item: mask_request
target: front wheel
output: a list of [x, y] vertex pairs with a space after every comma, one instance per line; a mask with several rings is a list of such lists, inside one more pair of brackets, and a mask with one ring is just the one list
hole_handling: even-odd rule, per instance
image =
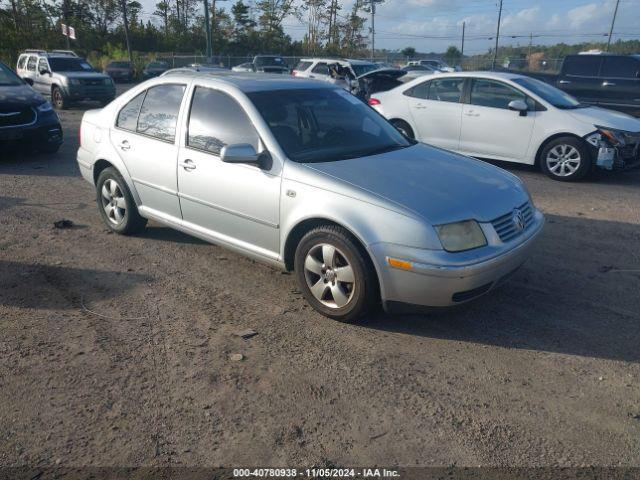
[[104, 222], [109, 229], [117, 233], [124, 234], [129, 234], [137, 232], [141, 230], [146, 226], [147, 220], [140, 215], [138, 211], [132, 196], [124, 180], [116, 169], [110, 167], [103, 170], [100, 174], [96, 185], [97, 191], [97, 201], [99, 210]]
[[366, 253], [361, 249], [354, 237], [342, 227], [327, 225], [313, 229], [302, 238], [296, 250], [294, 264], [295, 273], [300, 287], [305, 297], [314, 309], [323, 315], [344, 322], [355, 322], [371, 309], [375, 302], [377, 287], [375, 271]]
[[59, 110], [63, 110], [68, 108], [68, 102], [65, 98], [60, 88], [55, 85], [52, 89], [52, 103], [55, 108]]
[[565, 181], [574, 181], [582, 179], [588, 174], [591, 169], [592, 162], [590, 153], [584, 141], [574, 137], [560, 137], [548, 143], [542, 151], [540, 159], [540, 164], [542, 171], [554, 180]]

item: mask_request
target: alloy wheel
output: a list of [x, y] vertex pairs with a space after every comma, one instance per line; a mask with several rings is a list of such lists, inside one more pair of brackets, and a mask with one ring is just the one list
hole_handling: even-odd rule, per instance
[[558, 176], [565, 177], [575, 174], [580, 167], [582, 159], [579, 151], [574, 146], [566, 144], [561, 144], [554, 147], [549, 151], [545, 160], [549, 171], [554, 175]]
[[350, 302], [353, 296], [355, 284], [355, 275], [352, 267], [344, 254], [334, 246], [323, 242], [311, 248], [307, 254], [304, 264], [304, 275], [308, 286], [313, 296], [324, 305], [331, 308], [342, 308]]
[[110, 223], [116, 226], [120, 225], [124, 221], [127, 207], [122, 189], [118, 183], [113, 179], [109, 178], [102, 184], [101, 194], [102, 206]]

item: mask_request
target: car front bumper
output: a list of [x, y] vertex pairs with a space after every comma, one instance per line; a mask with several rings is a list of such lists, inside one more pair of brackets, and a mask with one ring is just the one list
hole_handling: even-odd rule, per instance
[[114, 85], [70, 85], [62, 88], [63, 94], [67, 99], [74, 101], [92, 100], [95, 101], [110, 101], [114, 99], [116, 94], [116, 90]]
[[50, 146], [61, 145], [63, 142], [63, 133], [62, 128], [57, 116], [49, 114], [38, 117], [35, 123], [29, 125], [6, 128], [0, 128], [0, 145], [11, 148], [18, 147], [32, 148], [36, 149]]
[[[377, 263], [384, 309], [390, 313], [409, 313], [422, 310], [426, 307], [450, 307], [470, 301], [492, 290], [501, 284], [527, 260], [544, 223], [543, 215], [536, 210], [533, 224], [517, 238], [502, 245], [490, 243], [487, 247], [460, 253], [449, 253], [442, 250], [425, 250], [384, 243], [375, 244], [370, 246]], [[406, 270], [390, 267], [388, 263], [389, 257], [411, 262], [412, 270]]]

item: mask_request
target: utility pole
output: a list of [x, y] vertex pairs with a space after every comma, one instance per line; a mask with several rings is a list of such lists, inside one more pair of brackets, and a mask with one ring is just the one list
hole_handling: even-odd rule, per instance
[[495, 41], [495, 45], [492, 63], [492, 70], [494, 70], [496, 64], [498, 47], [499, 43], [499, 39], [500, 27], [502, 10], [503, 4], [503, 0], [500, 0], [499, 5], [499, 12], [497, 25], [497, 29]]
[[125, 36], [127, 49], [128, 53], [129, 61], [133, 63], [132, 54], [129, 37], [129, 28], [127, 14], [127, 9], [126, 0], [121, 0], [121, 4], [123, 17]]
[[375, 0], [370, 0], [371, 18], [371, 61], [374, 61], [375, 57]]
[[616, 0], [616, 2], [612, 20], [611, 24], [607, 43], [606, 50], [608, 52], [610, 47], [613, 31], [616, 18], [619, 5], [619, 0]]
[[205, 20], [206, 42], [206, 51], [207, 63], [212, 63], [212, 36], [208, 0], [204, 0], [204, 16]]
[[65, 36], [66, 46], [66, 50], [70, 50], [69, 26], [69, 0], [63, 0], [63, 16], [67, 31]]
[[462, 28], [462, 32], [461, 51], [461, 58], [464, 54], [464, 50], [465, 36], [465, 30], [466, 22], [463, 21]]

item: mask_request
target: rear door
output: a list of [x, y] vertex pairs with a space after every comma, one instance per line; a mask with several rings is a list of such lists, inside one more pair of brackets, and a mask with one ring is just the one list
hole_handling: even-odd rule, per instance
[[331, 77], [329, 69], [327, 62], [318, 62], [311, 70], [311, 71], [307, 77], [326, 81], [330, 81]]
[[599, 55], [572, 55], [566, 57], [563, 63], [562, 72], [557, 82], [557, 87], [576, 97], [582, 102], [590, 104], [596, 104], [602, 99], [602, 80], [599, 75], [603, 57]]
[[457, 150], [459, 145], [462, 109], [462, 95], [465, 82], [465, 78], [451, 77], [428, 80], [419, 84], [404, 93], [407, 99], [412, 117], [417, 130], [416, 137], [421, 141], [447, 149]]
[[621, 56], [608, 56], [604, 58], [601, 72], [602, 88], [603, 93], [600, 103], [603, 107], [617, 109], [636, 109], [640, 107], [640, 59], [632, 56], [625, 57]]
[[154, 213], [180, 219], [181, 215], [177, 193], [177, 166], [178, 148], [176, 140], [178, 122], [186, 86], [184, 84], [168, 83], [154, 86], [136, 96], [121, 109], [117, 117], [115, 126], [111, 129], [111, 140], [116, 150], [121, 157], [130, 175], [142, 202], [142, 206], [149, 209]]
[[38, 61], [36, 71], [34, 77], [34, 89], [43, 94], [50, 94], [51, 88], [51, 74], [47, 73], [41, 74], [40, 71], [45, 69], [47, 72], [51, 72], [48, 62], [46, 58], [41, 57]]
[[[527, 152], [536, 118], [540, 112], [535, 112], [535, 102], [518, 89], [503, 82], [491, 79], [474, 78], [471, 84], [469, 96], [469, 103], [463, 106], [459, 151], [472, 156], [519, 162], [523, 161]], [[524, 116], [517, 111], [510, 110], [507, 105], [514, 100], [523, 100], [529, 105], [529, 110]]]

